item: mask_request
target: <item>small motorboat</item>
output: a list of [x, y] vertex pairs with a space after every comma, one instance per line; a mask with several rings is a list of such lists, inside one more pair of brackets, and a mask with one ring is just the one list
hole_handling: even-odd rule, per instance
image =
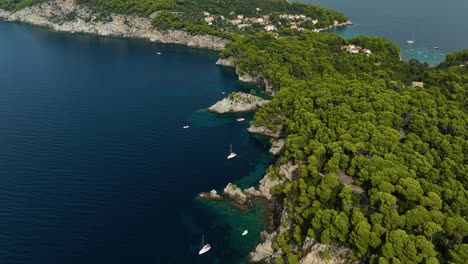
[[242, 234], [242, 236], [244, 236], [248, 234], [248, 230], [244, 230]]
[[432, 47], [435, 49], [439, 49], [439, 47], [435, 46], [437, 47]]
[[223, 96], [225, 93], [226, 92], [222, 92]]
[[227, 157], [227, 159], [231, 159], [237, 156], [237, 154], [233, 152], [232, 151], [232, 143], [230, 146], [230, 153]]
[[157, 52], [158, 56], [159, 55], [163, 54], [161, 52]]
[[245, 118], [237, 118], [236, 120], [239, 122], [241, 122], [245, 120]]
[[415, 43], [414, 39], [414, 35], [412, 32], [411, 39], [406, 41], [407, 44], [414, 44]]
[[202, 236], [201, 247], [202, 245], [202, 247], [199, 252], [199, 255], [201, 255], [205, 253], [211, 249], [211, 245], [207, 243], [206, 245], [204, 242], [204, 236]]
[[190, 127], [189, 125], [184, 125], [183, 128], [186, 129]]

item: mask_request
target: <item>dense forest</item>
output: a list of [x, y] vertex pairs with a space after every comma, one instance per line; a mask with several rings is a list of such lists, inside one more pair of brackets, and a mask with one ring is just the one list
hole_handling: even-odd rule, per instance
[[[278, 166], [290, 162], [299, 165], [299, 173], [294, 181], [288, 181], [274, 188], [275, 197], [284, 207], [288, 215], [281, 224], [287, 231], [278, 235], [274, 248], [284, 254], [276, 259], [276, 263], [295, 263], [305, 254], [298, 249], [308, 236], [324, 243], [343, 244], [353, 249], [346, 258], [375, 263], [465, 263], [468, 258], [468, 208], [467, 189], [468, 177], [467, 104], [468, 82], [468, 50], [447, 56], [446, 62], [433, 69], [414, 60], [408, 62], [400, 61], [399, 48], [382, 38], [362, 37], [346, 40], [334, 34], [304, 33], [296, 36], [275, 39], [268, 35], [261, 34], [235, 39], [221, 55], [236, 58], [238, 71], [267, 79], [277, 90], [274, 99], [256, 114], [253, 124], [283, 131], [287, 140], [286, 148], [278, 163], [269, 169], [271, 177], [281, 177]], [[352, 54], [340, 48], [348, 44], [355, 44], [372, 50], [372, 55]], [[425, 87], [411, 87], [413, 81], [423, 82]]]
[[[79, 4], [87, 7], [95, 13], [95, 17], [106, 19], [112, 14], [135, 15], [145, 17], [151, 16], [154, 20], [153, 25], [160, 30], [168, 30], [173, 29], [182, 30], [194, 34], [207, 34], [228, 37], [232, 34], [250, 34], [263, 31], [266, 24], [273, 23], [278, 31], [289, 29], [291, 24], [299, 24], [301, 29], [318, 29], [334, 25], [335, 21], [340, 24], [348, 19], [341, 13], [315, 5], [296, 3], [290, 3], [285, 0], [166, 0], [75, 0]], [[0, 8], [13, 11], [48, 0], [0, 0]], [[303, 18], [280, 18], [280, 14], [302, 14]], [[237, 19], [240, 14], [246, 19], [232, 23], [232, 19]], [[213, 20], [206, 21], [207, 17]], [[204, 15], [203, 11], [210, 13]], [[256, 22], [255, 18], [262, 20]]]

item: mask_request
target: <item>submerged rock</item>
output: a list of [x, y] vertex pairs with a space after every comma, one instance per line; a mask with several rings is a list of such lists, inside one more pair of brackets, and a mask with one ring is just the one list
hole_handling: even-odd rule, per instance
[[256, 110], [266, 104], [268, 101], [256, 96], [250, 94], [242, 93], [232, 93], [227, 97], [218, 102], [212, 106], [208, 108], [209, 111], [214, 112], [220, 114], [229, 113], [244, 112]]

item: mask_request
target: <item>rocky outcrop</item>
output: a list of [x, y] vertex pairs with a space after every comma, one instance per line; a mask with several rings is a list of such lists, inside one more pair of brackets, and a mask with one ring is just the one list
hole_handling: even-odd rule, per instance
[[267, 174], [260, 180], [259, 189], [260, 192], [267, 200], [271, 200], [272, 196], [271, 192], [271, 188], [283, 182], [278, 179], [272, 179], [269, 174]]
[[218, 191], [214, 190], [214, 189], [209, 192], [204, 192], [199, 194], [200, 197], [207, 200], [220, 200], [224, 199], [216, 192]]
[[272, 96], [274, 96], [276, 92], [276, 89], [267, 79], [263, 78], [259, 78], [258, 81], [262, 88], [263, 87], [265, 91], [265, 93], [266, 93]]
[[273, 246], [273, 242], [276, 237], [276, 232], [269, 234], [265, 232], [261, 232], [261, 238], [263, 242], [257, 245], [255, 249], [250, 254], [249, 252], [248, 261], [251, 263], [264, 261], [272, 256], [274, 252]]
[[242, 190], [235, 185], [231, 183], [230, 183], [224, 188], [223, 193], [224, 195], [232, 199], [239, 204], [243, 205], [244, 204], [247, 202], [247, 197], [242, 191]]
[[230, 113], [244, 112], [256, 110], [266, 104], [268, 101], [256, 96], [250, 94], [242, 93], [233, 93], [227, 97], [208, 108], [209, 111], [214, 112], [219, 114]]
[[[240, 71], [236, 67], [236, 73], [238, 76], [238, 80], [242, 82], [254, 84], [258, 85], [264, 88], [266, 94], [273, 96], [275, 94], [276, 90], [274, 86], [270, 84], [268, 80], [263, 77], [256, 76], [246, 73], [244, 73]], [[229, 58], [221, 59], [221, 58], [215, 63], [218, 65], [229, 67], [235, 67], [235, 58], [233, 57], [227, 57]]]
[[280, 154], [283, 150], [285, 146], [285, 141], [284, 139], [281, 139], [274, 141], [269, 151], [271, 154], [276, 155]]
[[251, 187], [247, 189], [243, 189], [245, 190], [243, 191], [246, 196], [247, 194], [247, 197], [260, 197], [264, 195], [258, 190], [253, 187]]
[[251, 133], [263, 135], [268, 136], [275, 138], [280, 138], [282, 134], [280, 129], [276, 131], [272, 130], [262, 126], [256, 126], [252, 125], [246, 130]]
[[[332, 245], [321, 244], [316, 242], [310, 247], [306, 250], [303, 251], [308, 254], [300, 260], [300, 264], [333, 264], [350, 263], [350, 261], [346, 261], [339, 256], [341, 255], [349, 253], [349, 249], [341, 247], [337, 247]], [[324, 252], [328, 253], [326, 257]]]
[[183, 31], [172, 31], [162, 32], [153, 29], [150, 18], [112, 14], [104, 19], [97, 19], [95, 15], [92, 11], [85, 7], [77, 5], [74, 0], [55, 0], [45, 2], [34, 6], [25, 8], [13, 13], [0, 9], [0, 18], [9, 21], [17, 21], [50, 28], [51, 30], [64, 32], [79, 33], [86, 33], [106, 36], [110, 36], [145, 39], [153, 42], [182, 44], [190, 47], [205, 48], [215, 50], [222, 50], [226, 44], [227, 40], [218, 37], [206, 35], [190, 35]]
[[247, 74], [242, 74], [236, 71], [236, 72], [238, 76], [239, 81], [247, 83], [257, 84], [258, 82], [258, 78], [254, 76]]
[[223, 58], [225, 59], [219, 58], [216, 63], [216, 64], [221, 66], [230, 67], [235, 67], [235, 59], [233, 57], [229, 57], [227, 58]]

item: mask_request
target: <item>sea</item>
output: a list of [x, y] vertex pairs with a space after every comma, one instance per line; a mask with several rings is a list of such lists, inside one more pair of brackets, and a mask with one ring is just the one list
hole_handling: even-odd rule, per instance
[[[0, 264], [117, 263], [246, 263], [246, 256], [260, 240], [259, 231], [268, 230], [267, 213], [261, 203], [254, 203], [246, 210], [237, 209], [227, 201], [206, 201], [199, 198], [198, 193], [214, 189], [221, 193], [227, 183], [232, 182], [243, 188], [256, 185], [274, 159], [268, 153], [269, 139], [252, 135], [245, 131], [254, 114], [218, 115], [209, 113], [205, 109], [231, 92], [255, 90], [260, 95], [258, 88], [239, 83], [233, 69], [214, 65], [219, 53], [205, 50], [134, 40], [75, 34], [54, 33], [45, 29], [22, 24], [0, 22]], [[305, 0], [344, 12], [355, 24], [334, 31], [347, 38], [362, 34], [385, 37], [401, 47], [404, 59], [414, 58], [432, 65], [441, 62], [447, 53], [468, 48], [468, 24], [464, 18], [468, 5], [466, 0], [437, 1], [433, 0], [392, 1], [374, 0]], [[198, 255], [202, 239], [213, 248], [203, 256]], [[226, 160], [231, 144], [238, 157]], [[413, 33], [415, 44], [409, 45], [405, 43]], [[246, 122], [236, 122], [237, 117], [246, 117]], [[240, 234], [246, 229], [250, 231], [246, 237]]]
[[[377, 36], [387, 38], [401, 48], [401, 55], [404, 60], [415, 59], [433, 65], [438, 64], [444, 60], [447, 54], [468, 48], [468, 24], [466, 17], [468, 10], [468, 0], [395, 0], [391, 1], [379, 0], [301, 0], [296, 2], [312, 3], [342, 12], [352, 21], [354, 25], [330, 30], [347, 38], [351, 38], [360, 35]], [[406, 41], [411, 39], [413, 34], [414, 44], [407, 44]]]
[[[267, 213], [261, 203], [255, 203], [247, 210], [235, 209], [228, 201], [208, 202], [198, 198], [198, 193], [215, 189], [220, 193], [230, 181], [243, 188], [257, 185], [273, 158], [268, 154], [269, 139], [250, 135], [246, 130], [253, 114], [219, 116], [204, 110], [233, 91], [250, 91], [253, 87], [239, 83], [233, 69], [215, 65], [218, 56], [216, 52], [173, 45], [155, 44], [144, 41], [49, 32], [45, 29], [22, 24], [0, 22], [0, 263], [4, 264], [181, 263], [245, 263], [248, 254], [260, 240], [259, 231], [268, 230]], [[213, 247], [203, 256], [198, 255], [202, 238]], [[227, 161], [231, 143], [237, 157]], [[247, 118], [243, 123], [235, 120], [240, 116]], [[250, 232], [245, 236], [240, 235], [246, 229]]]

